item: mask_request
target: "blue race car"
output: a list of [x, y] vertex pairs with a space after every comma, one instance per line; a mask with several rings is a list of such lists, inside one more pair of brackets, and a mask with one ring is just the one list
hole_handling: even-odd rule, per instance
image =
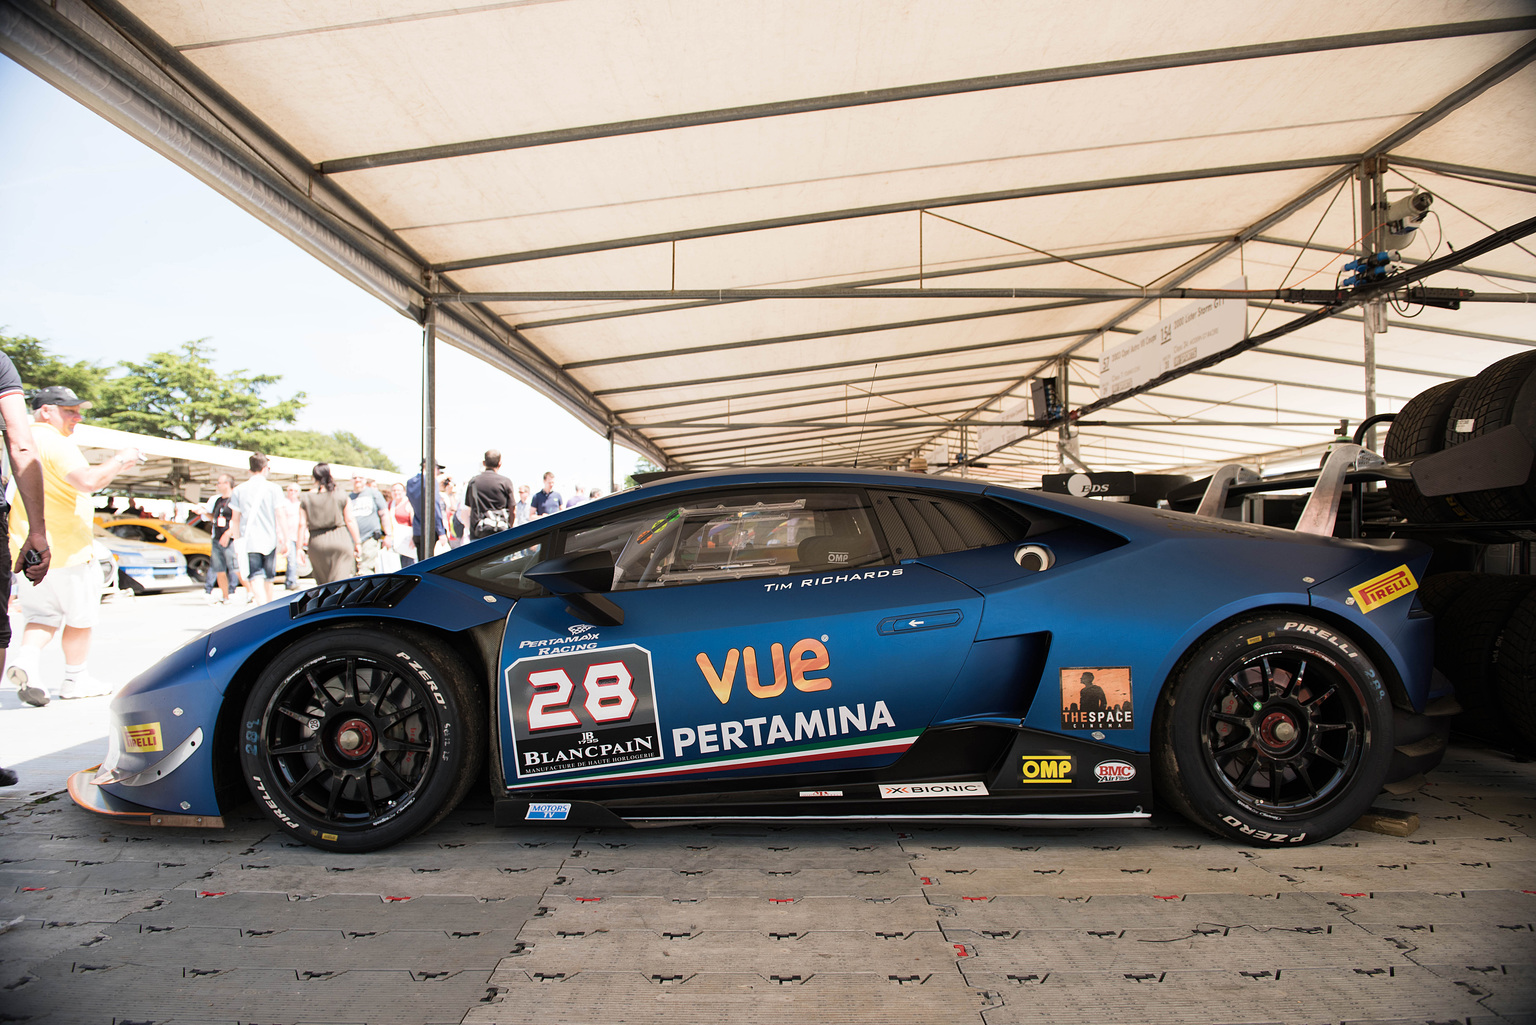
[[912, 474], [853, 470], [778, 470], [674, 476], [491, 536], [400, 572], [325, 584], [226, 622], [139, 675], [114, 698], [107, 759], [71, 779], [70, 794], [87, 809], [165, 825], [222, 825], [222, 812], [250, 795], [284, 832], [322, 849], [359, 852], [391, 845], [431, 826], [488, 779], [499, 825], [547, 822], [588, 827], [730, 820], [1126, 824], [1149, 818], [1156, 797], [1208, 830], [1246, 843], [1299, 844], [1323, 840], [1356, 822], [1389, 777], [1395, 718], [1423, 711], [1432, 698], [1432, 622], [1415, 595], [1430, 550], [1407, 540], [1350, 541], [1181, 513]]

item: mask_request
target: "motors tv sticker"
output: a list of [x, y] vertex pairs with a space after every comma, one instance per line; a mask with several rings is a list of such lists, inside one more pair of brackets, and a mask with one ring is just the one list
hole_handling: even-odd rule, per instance
[[950, 782], [916, 783], [897, 785], [880, 785], [880, 795], [882, 799], [891, 798], [932, 798], [978, 796], [987, 796], [989, 792], [983, 782]]
[[522, 658], [509, 665], [503, 674], [507, 706], [511, 719], [515, 773], [523, 779], [576, 770], [659, 760], [663, 757], [662, 736], [656, 708], [650, 652], [636, 644]]
[[1130, 667], [1065, 667], [1060, 670], [1061, 728], [1071, 730], [1134, 729]]
[[123, 725], [125, 751], [138, 752], [159, 752], [164, 749], [160, 722], [142, 724]]
[[1349, 589], [1361, 613], [1368, 613], [1417, 589], [1418, 583], [1405, 564]]
[[525, 815], [525, 820], [547, 820], [562, 821], [567, 819], [572, 807], [571, 803], [558, 803], [546, 802], [530, 804]]

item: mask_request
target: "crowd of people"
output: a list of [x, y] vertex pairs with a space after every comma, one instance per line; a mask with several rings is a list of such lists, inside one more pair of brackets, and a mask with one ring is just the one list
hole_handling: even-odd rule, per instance
[[[45, 386], [27, 396], [13, 361], [0, 351], [0, 411], [13, 486], [0, 477], [0, 493], [19, 499], [20, 509], [0, 500], [0, 531], [8, 545], [0, 557], [0, 603], [19, 614], [23, 627], [14, 647], [9, 616], [0, 617], [0, 674], [26, 705], [41, 707], [53, 700], [103, 696], [118, 684], [98, 679], [86, 670], [93, 631], [100, 615], [100, 580], [93, 558], [94, 511], [91, 497], [143, 459], [132, 447], [92, 466], [71, 436], [90, 405], [65, 386]], [[361, 474], [339, 483], [326, 462], [313, 465], [309, 488], [269, 481], [270, 459], [260, 452], [250, 454], [246, 479], [237, 485], [229, 472], [218, 475], [214, 497], [189, 509], [185, 521], [209, 530], [211, 551], [203, 592], [209, 603], [274, 600], [280, 561], [286, 590], [296, 590], [305, 576], [320, 585], [355, 575], [392, 571], [417, 560], [422, 551], [424, 472], [381, 492], [377, 481]], [[538, 491], [502, 476], [500, 451], [486, 450], [480, 471], [467, 481], [462, 493], [440, 463], [432, 476], [435, 528], [429, 555], [600, 498], [602, 491], [576, 485], [568, 499], [557, 490], [554, 472], [546, 472]], [[45, 678], [41, 654], [57, 636], [65, 663], [60, 678]], [[123, 512], [109, 499], [106, 510], [118, 517], [152, 515], [130, 497]], [[0, 786], [15, 785], [17, 773], [0, 766]]]
[[[568, 499], [557, 490], [553, 471], [544, 472], [541, 486], [536, 492], [527, 484], [516, 485], [500, 472], [502, 457], [499, 450], [489, 449], [484, 453], [481, 471], [466, 482], [461, 497], [458, 486], [441, 463], [436, 468], [435, 534], [434, 553], [570, 508], [603, 496], [601, 488], [586, 489], [576, 483]], [[396, 551], [407, 565], [416, 558], [421, 536], [423, 473], [418, 473], [404, 484], [393, 485], [390, 509], [395, 521]], [[409, 542], [402, 527], [409, 529]]]
[[[285, 589], [296, 590], [302, 577], [321, 584], [351, 576], [392, 571], [418, 561], [421, 546], [422, 474], [389, 485], [387, 495], [376, 479], [357, 473], [346, 488], [335, 481], [328, 463], [315, 464], [308, 492], [293, 482], [281, 488], [266, 481], [267, 458], [258, 452], [250, 457], [250, 479], [236, 487], [230, 474], [219, 475], [214, 497], [186, 513], [186, 521], [210, 529], [214, 546], [203, 591], [211, 604], [269, 601], [275, 596], [276, 554], [283, 553]], [[481, 471], [466, 482], [462, 492], [443, 464], [437, 465], [434, 554], [603, 496], [602, 489], [576, 486], [568, 499], [557, 490], [554, 472], [546, 472], [537, 492], [528, 484], [516, 485], [500, 473], [500, 451], [486, 450]], [[121, 515], [150, 515], [132, 503]]]

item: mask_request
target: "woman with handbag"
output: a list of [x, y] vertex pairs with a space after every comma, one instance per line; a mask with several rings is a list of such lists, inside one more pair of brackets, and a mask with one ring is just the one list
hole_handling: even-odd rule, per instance
[[355, 575], [356, 558], [361, 554], [361, 541], [346, 492], [337, 490], [328, 463], [316, 463], [312, 471], [315, 488], [300, 497], [300, 543], [309, 555], [316, 584], [323, 584]]

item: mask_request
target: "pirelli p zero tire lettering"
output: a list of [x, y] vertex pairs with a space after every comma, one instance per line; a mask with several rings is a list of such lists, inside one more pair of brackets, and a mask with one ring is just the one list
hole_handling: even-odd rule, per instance
[[485, 709], [469, 670], [449, 647], [433, 639], [412, 633], [353, 627], [324, 630], [305, 638], [274, 658], [256, 681], [246, 701], [241, 728], [241, 766], [256, 803], [287, 832], [314, 846], [331, 851], [361, 852], [389, 846], [433, 825], [454, 808], [481, 772], [485, 746]]
[[1268, 845], [1309, 844], [1329, 838], [1354, 823], [1370, 806], [1386, 778], [1393, 750], [1393, 710], [1382, 675], [1361, 647], [1337, 626], [1301, 615], [1282, 613], [1236, 620], [1211, 633], [1179, 662], [1161, 698], [1153, 719], [1155, 783], [1160, 797], [1187, 818], [1213, 832], [1242, 842]]

